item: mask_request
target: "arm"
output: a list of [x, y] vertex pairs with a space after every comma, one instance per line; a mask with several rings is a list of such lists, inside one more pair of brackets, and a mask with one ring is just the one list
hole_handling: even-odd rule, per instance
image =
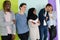
[[44, 16], [45, 10], [43, 9], [41, 9], [39, 13], [39, 20], [45, 20], [47, 18]]
[[40, 25], [40, 21], [38, 20], [37, 24], [38, 22], [38, 25]]
[[56, 11], [54, 11], [53, 16], [54, 14], [53, 18], [55, 21], [54, 26], [58, 25], [56, 24], [57, 22], [57, 18]]
[[37, 23], [33, 20], [31, 19], [29, 20], [32, 24], [36, 24]]
[[55, 10], [54, 13], [54, 19], [57, 20], [57, 15], [55, 14], [57, 14]]
[[13, 30], [12, 32], [15, 36], [16, 32], [16, 28], [15, 23], [16, 23], [15, 16], [12, 12], [12, 19], [13, 25], [12, 29], [13, 27], [12, 31]]
[[4, 16], [3, 12], [0, 12], [0, 27], [5, 26], [6, 26], [6, 24], [4, 20]]
[[13, 24], [12, 31], [12, 40], [16, 39], [15, 38], [16, 32], [16, 27], [15, 23], [16, 25], [15, 15], [16, 14], [12, 13], [12, 20]]
[[36, 26], [36, 24], [39, 25], [40, 25], [40, 22], [38, 18], [35, 20], [30, 21], [33, 23], [31, 24], [35, 24]]
[[46, 20], [47, 22], [49, 20], [49, 16], [47, 11]]

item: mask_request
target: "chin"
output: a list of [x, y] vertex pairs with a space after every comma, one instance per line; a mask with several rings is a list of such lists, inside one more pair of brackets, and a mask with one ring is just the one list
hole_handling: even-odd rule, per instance
[[9, 11], [10, 11], [10, 9], [6, 9]]

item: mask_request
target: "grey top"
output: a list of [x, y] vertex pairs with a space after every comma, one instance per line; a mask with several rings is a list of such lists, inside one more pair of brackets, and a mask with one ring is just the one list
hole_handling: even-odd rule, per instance
[[[0, 12], [0, 34], [4, 36], [7, 35], [8, 35], [8, 31], [7, 31], [5, 18], [4, 14], [5, 14], [3, 10], [1, 11]], [[14, 24], [10, 22], [11, 26], [10, 28], [12, 32], [11, 34], [15, 34], [16, 33], [16, 29], [15, 24]], [[11, 21], [14, 20], [15, 20], [15, 16], [13, 12], [11, 12]]]

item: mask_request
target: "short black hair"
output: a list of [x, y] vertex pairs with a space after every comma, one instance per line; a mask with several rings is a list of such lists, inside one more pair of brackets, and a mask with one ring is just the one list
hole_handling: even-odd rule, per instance
[[[11, 2], [7, 0], [3, 2], [3, 8], [4, 8], [7, 2], [11, 3]], [[11, 5], [12, 4], [10, 4], [10, 5]]]
[[23, 6], [24, 5], [26, 5], [26, 3], [21, 3], [19, 7], [19, 8]]
[[53, 6], [49, 3], [45, 6], [47, 7], [48, 6]]

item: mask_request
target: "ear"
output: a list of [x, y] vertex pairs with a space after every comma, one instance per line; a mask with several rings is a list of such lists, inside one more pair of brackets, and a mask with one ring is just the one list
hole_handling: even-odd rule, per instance
[[21, 7], [18, 8], [21, 9]]

